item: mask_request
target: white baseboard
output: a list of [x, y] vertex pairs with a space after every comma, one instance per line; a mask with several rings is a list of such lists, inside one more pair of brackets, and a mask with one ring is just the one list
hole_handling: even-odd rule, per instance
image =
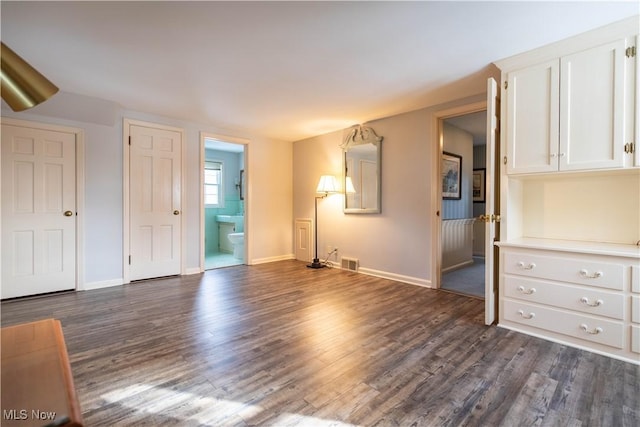
[[191, 267], [193, 268], [189, 268], [185, 269], [184, 274], [185, 275], [189, 275], [198, 274], [202, 272], [199, 267]]
[[442, 273], [446, 273], [452, 271], [463, 268], [470, 265], [474, 264], [474, 263], [473, 259], [471, 259], [455, 265], [447, 267], [442, 269]]
[[250, 265], [254, 265], [267, 263], [280, 261], [287, 260], [295, 259], [295, 255], [293, 254], [289, 254], [285, 255], [279, 256], [254, 259], [248, 264]]
[[[376, 270], [368, 268], [364, 268], [360, 267], [357, 272], [363, 274], [392, 280], [400, 282], [419, 286], [429, 288], [433, 288], [430, 280], [423, 279], [415, 277], [402, 275], [383, 271]], [[340, 263], [335, 262], [331, 262], [333, 268], [341, 269]]]
[[115, 279], [103, 281], [91, 282], [85, 282], [80, 290], [91, 290], [98, 289], [123, 285], [123, 278], [118, 278], [120, 279]]

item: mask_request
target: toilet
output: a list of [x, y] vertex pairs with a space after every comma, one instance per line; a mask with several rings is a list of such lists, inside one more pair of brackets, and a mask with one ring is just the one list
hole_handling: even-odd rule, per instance
[[233, 245], [233, 257], [239, 259], [243, 259], [244, 255], [244, 232], [239, 232], [233, 233], [228, 234], [228, 239]]

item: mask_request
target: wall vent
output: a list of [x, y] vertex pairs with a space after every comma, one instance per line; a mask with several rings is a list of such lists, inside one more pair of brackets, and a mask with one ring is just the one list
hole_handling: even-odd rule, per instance
[[344, 270], [348, 270], [356, 272], [358, 269], [359, 262], [358, 259], [345, 257], [341, 257], [341, 268]]

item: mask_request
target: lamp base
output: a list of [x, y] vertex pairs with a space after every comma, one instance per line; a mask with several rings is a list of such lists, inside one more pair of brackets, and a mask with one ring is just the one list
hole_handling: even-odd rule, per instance
[[319, 259], [315, 258], [312, 263], [307, 265], [308, 268], [318, 269], [326, 267], [325, 266], [325, 264], [321, 263]]

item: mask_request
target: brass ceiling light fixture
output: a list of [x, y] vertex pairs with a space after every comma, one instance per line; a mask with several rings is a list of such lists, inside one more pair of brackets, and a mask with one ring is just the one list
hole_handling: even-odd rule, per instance
[[10, 106], [13, 111], [22, 111], [38, 105], [57, 93], [59, 89], [2, 42], [0, 42], [1, 46], [0, 57], [1, 64], [0, 83], [0, 90], [2, 99]]

